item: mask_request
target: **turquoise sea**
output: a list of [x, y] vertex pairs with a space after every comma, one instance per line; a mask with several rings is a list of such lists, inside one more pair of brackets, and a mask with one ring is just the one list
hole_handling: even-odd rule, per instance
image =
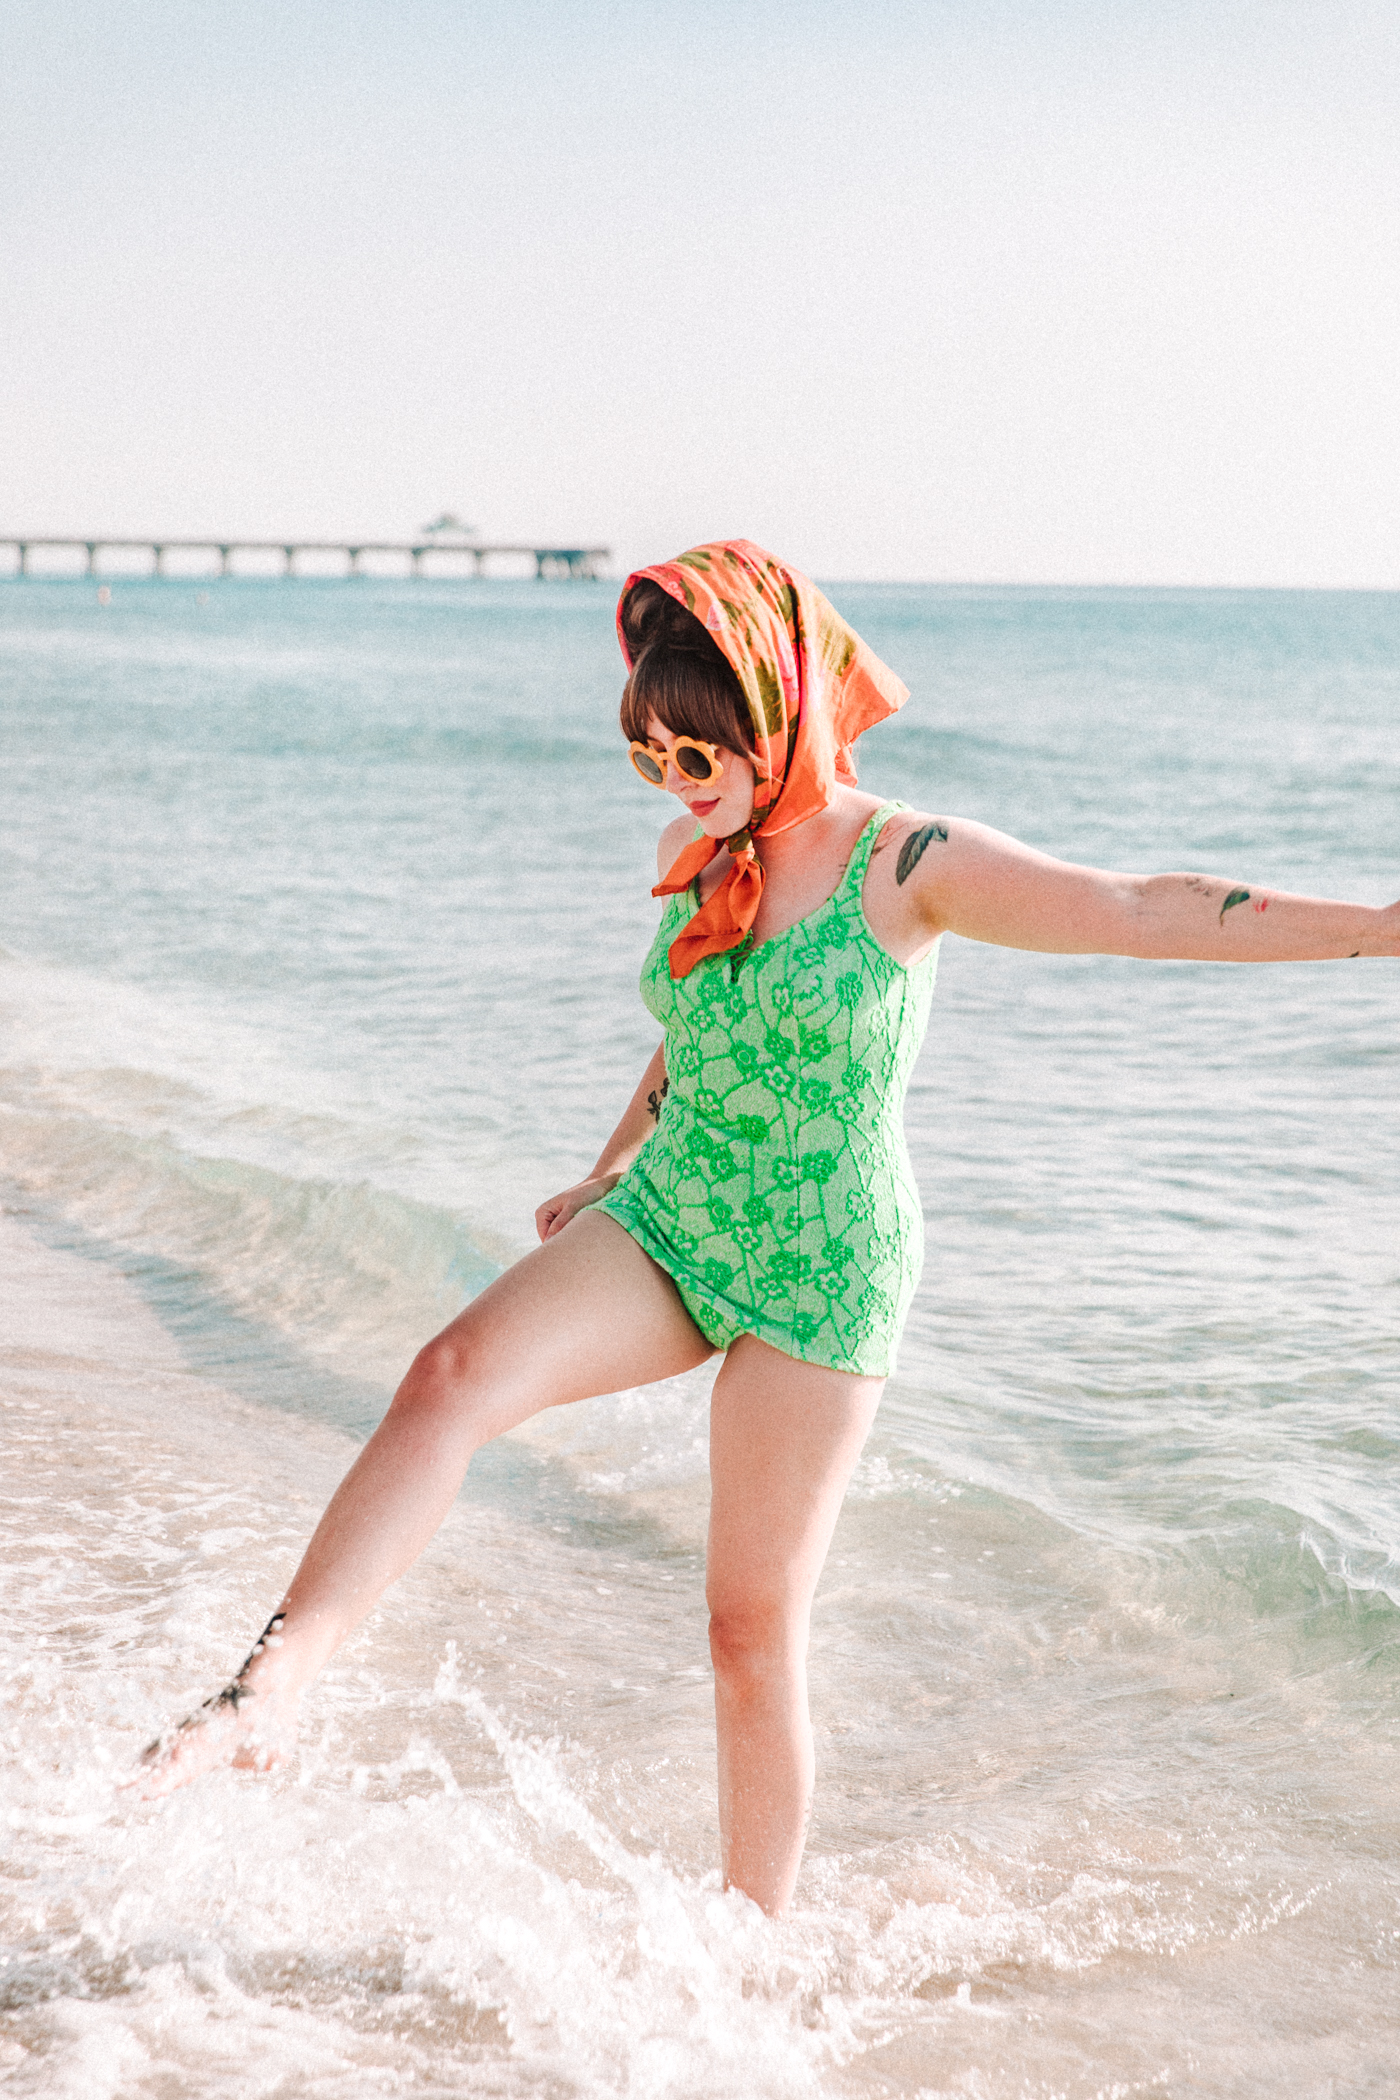
[[[530, 1241], [533, 1206], [588, 1167], [655, 1041], [636, 991], [662, 801], [631, 776], [614, 723], [620, 672], [606, 585], [230, 580], [0, 582], [0, 1382], [4, 1408], [0, 1938], [0, 2067], [8, 2092], [51, 2100], [490, 2095], [643, 2100], [895, 2095], [997, 2100], [1393, 2095], [1400, 2068], [1400, 965], [1362, 961], [1252, 969], [1017, 954], [949, 939], [907, 1120], [930, 1249], [903, 1350], [819, 1590], [811, 1663], [820, 1793], [793, 1916], [776, 1928], [719, 1892], [703, 1578], [706, 1376], [551, 1413], [482, 1456], [437, 1543], [335, 1661], [312, 1696], [300, 1761], [268, 1780], [229, 1773], [149, 1808], [114, 1787], [148, 1737], [229, 1675], [279, 1595], [317, 1513], [417, 1345]], [[932, 811], [981, 818], [1061, 856], [1132, 869], [1189, 869], [1380, 904], [1400, 893], [1400, 595], [831, 586], [831, 596], [914, 691], [904, 715], [864, 739], [861, 784]]]

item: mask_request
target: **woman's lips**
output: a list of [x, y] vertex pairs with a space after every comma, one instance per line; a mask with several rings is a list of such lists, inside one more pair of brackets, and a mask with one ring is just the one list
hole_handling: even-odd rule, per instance
[[690, 802], [686, 805], [691, 815], [699, 819], [703, 819], [713, 812], [719, 805], [719, 798], [715, 797], [708, 800]]

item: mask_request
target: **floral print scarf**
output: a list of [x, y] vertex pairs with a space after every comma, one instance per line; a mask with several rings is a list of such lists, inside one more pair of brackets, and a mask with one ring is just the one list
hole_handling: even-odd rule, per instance
[[619, 602], [619, 638], [630, 670], [631, 662], [621, 630], [621, 608], [631, 588], [643, 577], [652, 579], [701, 620], [738, 676], [752, 718], [758, 780], [750, 825], [724, 842], [705, 836], [687, 846], [652, 893], [660, 897], [685, 891], [725, 843], [734, 863], [724, 880], [671, 944], [669, 958], [672, 979], [684, 978], [704, 956], [729, 952], [747, 939], [758, 911], [765, 877], [752, 838], [793, 828], [830, 805], [837, 785], [856, 783], [851, 747], [863, 730], [901, 708], [908, 690], [849, 627], [810, 580], [749, 541], [733, 540], [704, 545], [627, 577]]

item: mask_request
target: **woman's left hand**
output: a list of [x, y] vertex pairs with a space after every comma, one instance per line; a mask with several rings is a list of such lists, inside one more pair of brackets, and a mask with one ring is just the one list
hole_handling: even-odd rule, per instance
[[556, 1235], [581, 1210], [597, 1202], [613, 1188], [621, 1178], [620, 1173], [614, 1172], [594, 1176], [547, 1200], [536, 1209], [535, 1218], [539, 1239], [543, 1242]]

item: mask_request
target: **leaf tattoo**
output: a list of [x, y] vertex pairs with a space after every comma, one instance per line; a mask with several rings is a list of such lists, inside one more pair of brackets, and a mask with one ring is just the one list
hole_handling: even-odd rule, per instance
[[896, 866], [896, 880], [898, 885], [903, 885], [918, 863], [928, 846], [934, 842], [947, 842], [949, 834], [946, 826], [937, 822], [933, 822], [910, 834], [901, 847]]
[[669, 1091], [669, 1078], [664, 1078], [661, 1085], [660, 1089], [649, 1092], [647, 1099], [647, 1106], [655, 1121], [659, 1124], [661, 1115], [662, 1103]]
[[1249, 900], [1251, 893], [1247, 888], [1237, 888], [1230, 891], [1224, 899], [1219, 916], [1219, 923], [1223, 924], [1225, 914], [1237, 905]]

